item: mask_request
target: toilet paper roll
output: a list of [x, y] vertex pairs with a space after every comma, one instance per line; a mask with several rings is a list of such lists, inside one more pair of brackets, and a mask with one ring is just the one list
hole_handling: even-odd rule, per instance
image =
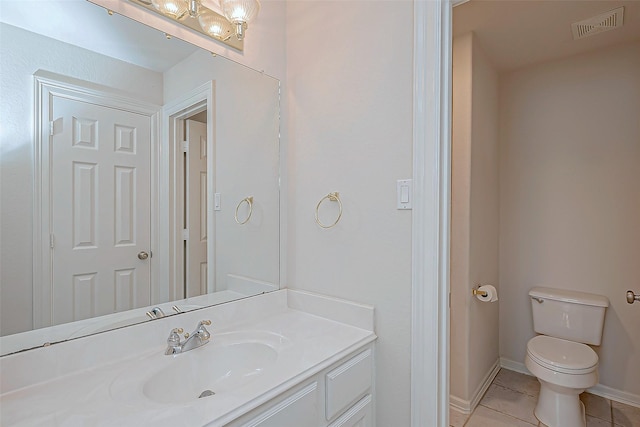
[[[491, 285], [483, 285], [478, 288], [478, 292], [476, 295], [477, 299], [484, 302], [493, 302], [498, 301], [498, 297], [496, 288]], [[481, 292], [485, 292], [487, 294], [482, 295]]]

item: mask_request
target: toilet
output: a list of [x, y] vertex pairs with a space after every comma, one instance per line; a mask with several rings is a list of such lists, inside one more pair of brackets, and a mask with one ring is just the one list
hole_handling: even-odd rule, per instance
[[541, 384], [540, 392], [534, 415], [544, 424], [550, 427], [585, 427], [586, 423], [583, 403], [578, 398], [582, 392], [598, 383], [598, 356], [589, 345], [597, 346], [601, 344], [605, 313], [609, 303], [607, 297], [589, 293], [542, 287], [535, 287], [530, 290], [534, 329], [538, 335], [528, 341], [525, 365]]

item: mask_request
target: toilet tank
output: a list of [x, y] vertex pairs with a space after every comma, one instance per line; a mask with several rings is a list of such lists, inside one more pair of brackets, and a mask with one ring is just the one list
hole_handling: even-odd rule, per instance
[[537, 333], [582, 343], [594, 345], [601, 345], [602, 334], [606, 309], [609, 305], [609, 300], [605, 296], [583, 292], [541, 287], [535, 287], [530, 290], [529, 295], [531, 299], [534, 329]]

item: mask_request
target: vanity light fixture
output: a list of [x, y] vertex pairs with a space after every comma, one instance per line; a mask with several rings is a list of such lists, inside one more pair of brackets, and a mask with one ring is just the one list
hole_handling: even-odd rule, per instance
[[[147, 8], [155, 10], [163, 15], [190, 27], [195, 28], [189, 22], [189, 18], [197, 19], [200, 29], [206, 34], [216, 39], [229, 43], [234, 33], [237, 41], [241, 43], [249, 23], [254, 20], [260, 9], [260, 0], [130, 0], [136, 3], [143, 5]], [[219, 3], [221, 12], [214, 11], [210, 6], [214, 1]]]

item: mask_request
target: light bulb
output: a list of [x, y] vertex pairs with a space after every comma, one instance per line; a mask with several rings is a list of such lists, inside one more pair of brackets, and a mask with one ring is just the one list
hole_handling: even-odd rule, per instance
[[175, 19], [179, 19], [188, 11], [189, 7], [189, 0], [151, 0], [153, 7], [161, 13], [165, 15]]
[[259, 0], [220, 0], [222, 10], [225, 16], [236, 28], [236, 36], [242, 41], [244, 29], [247, 28], [247, 24], [251, 22], [257, 15], [260, 9], [260, 4]]
[[222, 16], [217, 14], [206, 8], [202, 7], [199, 14], [198, 19], [200, 25], [203, 30], [204, 31], [211, 36], [220, 40], [226, 40], [231, 36], [232, 32], [230, 23]]

